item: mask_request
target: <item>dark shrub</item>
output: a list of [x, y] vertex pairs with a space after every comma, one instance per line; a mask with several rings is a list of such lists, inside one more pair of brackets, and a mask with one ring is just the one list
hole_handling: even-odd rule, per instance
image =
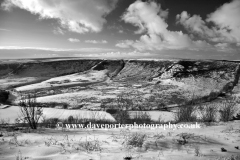
[[68, 104], [66, 103], [63, 104], [63, 109], [68, 109]]
[[74, 123], [75, 120], [73, 116], [69, 116], [68, 119], [68, 123]]
[[52, 102], [48, 103], [49, 108], [55, 108], [58, 104], [55, 102]]
[[116, 109], [106, 109], [106, 112], [110, 114], [116, 114], [118, 110]]
[[56, 124], [60, 121], [59, 120], [58, 118], [50, 118], [45, 120], [41, 123], [45, 123]]
[[136, 112], [132, 119], [132, 121], [138, 124], [145, 124], [143, 123], [147, 124], [150, 124], [151, 122], [151, 117], [148, 112], [147, 112], [140, 111]]
[[42, 127], [53, 128], [57, 127], [56, 126], [56, 125], [60, 120], [57, 118], [51, 118], [47, 119], [44, 119], [42, 123], [38, 124]]
[[6, 103], [9, 97], [9, 92], [4, 90], [0, 90], [0, 103]]
[[195, 114], [196, 108], [195, 106], [191, 105], [186, 105], [188, 106], [183, 106], [178, 109], [175, 115], [175, 121], [178, 122], [191, 122], [196, 121], [197, 118]]
[[118, 110], [116, 114], [115, 113], [114, 117], [118, 123], [123, 124], [127, 124], [131, 121], [129, 112], [126, 110]]

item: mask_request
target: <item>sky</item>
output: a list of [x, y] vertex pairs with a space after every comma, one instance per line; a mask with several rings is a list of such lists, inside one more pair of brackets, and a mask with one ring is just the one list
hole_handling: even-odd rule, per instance
[[240, 0], [0, 0], [0, 59], [38, 58], [59, 57], [114, 58], [172, 59], [173, 58], [198, 59], [240, 60]]

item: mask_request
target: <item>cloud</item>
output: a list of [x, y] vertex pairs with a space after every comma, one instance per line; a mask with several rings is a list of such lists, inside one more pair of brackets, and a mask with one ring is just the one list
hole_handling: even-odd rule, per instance
[[230, 53], [230, 52], [234, 53], [236, 51], [240, 51], [240, 47], [239, 49], [233, 46], [232, 44], [228, 43], [218, 43], [213, 46], [215, 46], [217, 51], [223, 52], [227, 52]]
[[[130, 23], [139, 28], [135, 33], [140, 34], [147, 30], [152, 33], [155, 32], [159, 33], [161, 30], [166, 29], [167, 25], [164, 20], [168, 15], [168, 11], [166, 9], [166, 11], [161, 9], [160, 5], [154, 2], [146, 2], [136, 1], [135, 3], [131, 4], [125, 13], [122, 17], [122, 18], [125, 22]], [[155, 20], [157, 21], [152, 21]]]
[[228, 3], [226, 3], [220, 7], [214, 12], [208, 15], [206, 20], [202, 20], [202, 19], [199, 15], [195, 15], [191, 16], [185, 11], [178, 15], [177, 16], [178, 23], [182, 24], [186, 29], [192, 33], [208, 40], [212, 42], [227, 43], [236, 43], [236, 44], [240, 42], [240, 17], [239, 19], [240, 11], [240, 0], [233, 0], [232, 2]]
[[11, 8], [16, 7], [26, 10], [32, 13], [32, 14], [39, 15], [40, 19], [57, 19], [62, 27], [70, 31], [79, 33], [94, 32], [99, 32], [102, 30], [103, 26], [106, 21], [105, 16], [111, 12], [115, 7], [118, 0], [73, 0], [69, 1], [65, 0], [6, 0], [2, 3], [2, 7], [6, 10], [11, 10]]
[[197, 33], [202, 37], [207, 36], [206, 38], [213, 37], [215, 34], [211, 29], [207, 27], [205, 21], [203, 21], [201, 17], [197, 15], [193, 15], [191, 18], [190, 15], [185, 11], [181, 12], [183, 13], [177, 15], [176, 18], [177, 16], [177, 23], [183, 24], [186, 29], [190, 30], [190, 32]]
[[94, 57], [105, 57], [110, 58], [123, 57], [121, 58], [125, 57], [129, 57], [133, 56], [134, 57], [147, 56], [151, 55], [151, 54], [147, 52], [145, 53], [140, 52], [135, 50], [135, 51], [126, 52], [114, 51], [111, 52], [97, 53], [98, 54], [94, 53], [85, 55], [86, 54], [75, 54], [75, 56], [79, 56]]
[[134, 43], [134, 41], [132, 40], [123, 40], [125, 41], [121, 41], [115, 45], [116, 47], [123, 48], [130, 48]]
[[116, 31], [121, 34], [125, 32], [125, 31], [129, 29], [123, 27], [123, 26], [119, 24], [113, 23], [112, 25], [108, 25], [107, 28], [107, 29], [112, 30], [114, 30], [116, 33]]
[[124, 33], [124, 31], [123, 30], [119, 30], [118, 33]]
[[105, 40], [98, 41], [94, 40], [88, 40], [84, 41], [87, 43], [98, 44], [104, 44], [109, 43]]
[[45, 51], [62, 52], [82, 52], [86, 53], [85, 52], [89, 53], [94, 52], [95, 54], [95, 52], [99, 53], [100, 52], [110, 52], [115, 51], [115, 49], [107, 48], [79, 48], [75, 49], [61, 48], [52, 48], [36, 47], [29, 47], [13, 46], [0, 46], [0, 50], [36, 50]]
[[70, 38], [67, 40], [73, 43], [81, 42], [80, 41], [79, 39], [72, 38]]
[[1, 28], [0, 28], [0, 31], [12, 31], [7, 29]]
[[128, 8], [121, 18], [127, 23], [130, 23], [139, 28], [135, 33], [138, 34], [142, 34], [139, 40], [135, 41], [131, 41], [127, 40], [120, 43], [116, 44], [117, 47], [125, 48], [132, 47], [140, 51], [148, 50], [153, 51], [153, 50], [174, 49], [174, 50], [179, 49], [185, 49], [196, 50], [205, 49], [211, 47], [206, 41], [193, 41], [188, 35], [184, 34], [180, 31], [171, 31], [167, 29], [168, 25], [165, 20], [168, 16], [168, 10], [162, 10], [160, 5], [152, 1], [148, 2], [136, 1], [128, 7]]
[[54, 34], [59, 34], [64, 35], [65, 33], [65, 31], [59, 27], [56, 27], [53, 31]]

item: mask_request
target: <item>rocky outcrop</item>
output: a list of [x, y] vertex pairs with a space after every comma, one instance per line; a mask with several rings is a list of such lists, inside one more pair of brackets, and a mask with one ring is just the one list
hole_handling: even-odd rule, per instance
[[176, 75], [176, 73], [182, 72], [184, 70], [184, 66], [183, 66], [179, 64], [174, 64], [172, 65], [164, 71], [161, 75], [161, 79], [167, 79], [174, 78], [174, 75]]
[[128, 60], [130, 61], [125, 61], [125, 64], [123, 69], [116, 75], [114, 79], [117, 80], [136, 80], [134, 81], [141, 80], [148, 80], [148, 81], [152, 79], [160, 76], [165, 72], [166, 68], [168, 68], [175, 62], [173, 61], [168, 60], [162, 61], [154, 61]]
[[122, 60], [106, 60], [102, 61], [93, 67], [92, 66], [92, 70], [108, 70], [108, 73], [107, 73], [110, 78], [112, 78], [118, 75], [119, 72], [124, 68], [125, 64], [126, 63]]

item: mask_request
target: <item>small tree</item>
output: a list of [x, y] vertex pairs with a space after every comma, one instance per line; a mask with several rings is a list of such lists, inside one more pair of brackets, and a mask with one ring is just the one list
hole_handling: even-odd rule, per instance
[[36, 95], [31, 96], [30, 94], [25, 98], [22, 97], [22, 101], [21, 99], [19, 104], [20, 108], [20, 112], [21, 116], [29, 125], [31, 129], [37, 129], [38, 123], [40, 119], [43, 115], [43, 108], [41, 106], [37, 106], [36, 97]]
[[118, 123], [123, 124], [128, 124], [131, 120], [131, 118], [129, 112], [126, 110], [118, 110], [116, 114], [115, 113], [114, 117]]
[[130, 115], [128, 111], [129, 109], [133, 104], [131, 99], [127, 98], [127, 96], [122, 93], [123, 94], [118, 95], [117, 100], [116, 98], [117, 106], [117, 110], [118, 110], [114, 116], [114, 117], [116, 120], [118, 122], [122, 124], [127, 124], [130, 120]]

